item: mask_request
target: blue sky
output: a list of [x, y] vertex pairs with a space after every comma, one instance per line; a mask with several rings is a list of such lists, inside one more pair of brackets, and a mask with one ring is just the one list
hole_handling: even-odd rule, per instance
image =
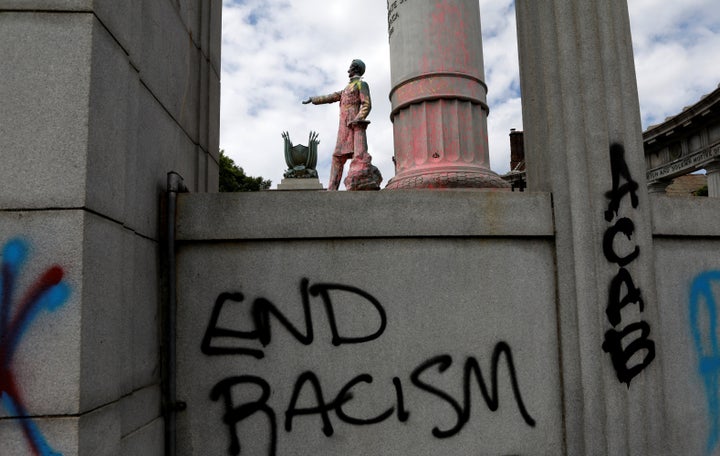
[[[386, 1], [330, 0], [223, 0], [223, 21], [220, 147], [250, 174], [273, 180], [273, 189], [281, 181], [285, 166], [281, 133], [288, 130], [293, 143], [307, 144], [310, 130], [318, 131], [320, 140], [318, 166], [321, 182], [327, 186], [330, 158], [337, 137], [338, 105], [302, 105], [300, 101], [308, 96], [326, 94], [342, 89], [347, 81], [346, 69], [354, 58], [361, 58], [367, 65], [365, 79], [370, 86], [373, 103], [368, 132], [369, 151], [384, 177], [383, 187], [394, 174], [392, 162], [393, 146], [392, 125], [389, 119], [390, 63], [387, 29]], [[679, 112], [716, 88], [720, 82], [720, 11], [716, 0], [686, 0], [675, 2], [660, 0], [629, 0], [642, 121], [645, 128]], [[514, 5], [513, 0], [480, 0], [486, 80], [490, 113], [488, 125], [492, 169], [501, 174], [509, 169], [509, 132], [511, 128], [522, 129]]]

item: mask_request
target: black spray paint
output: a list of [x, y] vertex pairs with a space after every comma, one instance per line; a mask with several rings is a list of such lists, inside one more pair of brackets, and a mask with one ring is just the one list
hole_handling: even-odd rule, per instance
[[[605, 332], [605, 339], [601, 348], [610, 355], [618, 380], [629, 387], [631, 381], [653, 361], [655, 356], [655, 344], [650, 338], [650, 326], [646, 321], [633, 322], [617, 329], [622, 323], [621, 309], [630, 304], [637, 304], [639, 311], [643, 313], [645, 304], [642, 298], [641, 290], [635, 284], [630, 272], [627, 267], [640, 256], [640, 248], [636, 245], [631, 252], [623, 254], [616, 252], [614, 245], [615, 237], [622, 234], [630, 241], [635, 230], [634, 222], [628, 217], [620, 217], [605, 232], [603, 239], [603, 252], [607, 261], [618, 265], [619, 269], [609, 286], [608, 301], [606, 313], [609, 322], [614, 328]], [[604, 215], [607, 223], [618, 217], [623, 198], [629, 196], [631, 209], [637, 209], [639, 204], [637, 193], [639, 186], [633, 179], [627, 165], [623, 146], [614, 143], [610, 149], [612, 181], [612, 190], [608, 191], [605, 196], [610, 201]], [[644, 355], [639, 363], [629, 365], [630, 360], [636, 353], [644, 351]], [[624, 344], [622, 340], [632, 336], [633, 340]], [[623, 285], [626, 292], [623, 296]]]
[[[455, 411], [456, 419], [451, 423], [425, 423], [433, 436], [439, 439], [446, 439], [457, 435], [471, 419], [473, 384], [477, 386], [488, 410], [495, 412], [500, 408], [498, 367], [503, 360], [518, 412], [525, 424], [533, 428], [536, 424], [526, 407], [522, 397], [510, 346], [504, 341], [496, 343], [491, 360], [489, 381], [484, 377], [477, 358], [467, 357], [461, 370], [452, 371], [453, 358], [448, 354], [432, 357], [415, 367], [406, 380], [396, 377], [390, 379], [376, 379], [368, 373], [362, 373], [351, 378], [334, 394], [328, 394], [317, 374], [311, 371], [302, 372], [293, 383], [289, 402], [284, 412], [283, 430], [287, 433], [293, 432], [293, 423], [299, 419], [315, 419], [323, 435], [329, 439], [335, 432], [333, 419], [351, 426], [381, 425], [392, 419], [404, 424], [410, 419], [412, 405], [425, 410], [424, 401], [444, 401]], [[251, 328], [247, 330], [219, 328], [218, 321], [225, 305], [243, 304], [244, 296], [240, 293], [221, 293], [216, 300], [202, 343], [202, 352], [209, 356], [224, 355], [250, 356], [259, 359], [264, 357], [263, 350], [242, 345], [239, 341], [257, 341], [265, 347], [271, 343], [271, 316], [302, 345], [313, 344], [313, 328], [309, 296], [319, 297], [323, 303], [333, 337], [333, 346], [370, 342], [381, 337], [387, 326], [386, 312], [378, 300], [368, 293], [355, 287], [336, 284], [317, 284], [310, 287], [308, 279], [301, 279], [300, 291], [305, 323], [304, 331], [299, 330], [269, 300], [262, 298], [255, 299], [250, 306]], [[222, 398], [225, 411], [221, 420], [227, 427], [230, 439], [228, 453], [234, 456], [242, 454], [241, 438], [238, 434], [238, 424], [258, 413], [270, 422], [267, 438], [268, 455], [274, 456], [277, 451], [278, 427], [278, 414], [268, 402], [273, 389], [266, 379], [251, 374], [227, 377], [219, 382], [210, 391], [210, 399], [217, 402]], [[380, 321], [378, 329], [370, 334], [352, 337], [341, 334], [336, 323], [332, 292], [339, 291], [352, 293], [365, 299], [377, 313]], [[363, 402], [363, 396], [360, 390], [362, 384], [391, 388], [394, 393], [394, 401], [369, 416], [351, 416], [345, 406], [352, 401]], [[457, 398], [425, 378], [425, 374], [433, 370], [450, 378], [457, 377], [463, 387], [462, 398]], [[425, 393], [417, 396], [414, 404], [406, 404], [404, 384], [409, 381], [418, 390]], [[258, 389], [257, 399], [237, 404], [234, 399], [241, 389], [244, 397]], [[299, 397], [313, 397], [312, 406], [298, 407]], [[213, 343], [222, 338], [228, 338], [237, 344], [232, 346], [219, 346]], [[302, 395], [304, 390], [309, 390], [309, 394]]]

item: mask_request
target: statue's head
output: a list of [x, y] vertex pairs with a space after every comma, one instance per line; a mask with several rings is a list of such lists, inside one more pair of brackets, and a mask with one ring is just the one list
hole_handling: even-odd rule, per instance
[[365, 72], [366, 67], [363, 61], [359, 59], [354, 59], [351, 63], [348, 73], [351, 77], [356, 75], [358, 76], [362, 76]]

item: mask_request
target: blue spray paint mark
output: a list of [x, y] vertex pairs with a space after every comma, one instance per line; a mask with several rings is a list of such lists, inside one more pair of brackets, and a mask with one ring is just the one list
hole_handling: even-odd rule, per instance
[[11, 416], [20, 417], [20, 424], [33, 456], [63, 456], [51, 448], [35, 423], [30, 418], [21, 396], [19, 387], [12, 368], [12, 360], [18, 345], [26, 331], [42, 310], [53, 311], [62, 306], [70, 296], [70, 287], [63, 280], [64, 271], [57, 264], [45, 270], [25, 292], [19, 300], [15, 300], [15, 283], [27, 258], [29, 249], [27, 243], [19, 237], [7, 242], [2, 251], [2, 261], [0, 268], [0, 402]]
[[[720, 441], [720, 354], [717, 330], [717, 302], [713, 293], [713, 285], [720, 286], [720, 271], [710, 271], [702, 273], [695, 278], [691, 285], [689, 306], [691, 329], [698, 356], [699, 371], [704, 383], [708, 408], [708, 417], [710, 424], [708, 432], [707, 449], [708, 454], [712, 453]], [[700, 317], [702, 305], [707, 319]]]

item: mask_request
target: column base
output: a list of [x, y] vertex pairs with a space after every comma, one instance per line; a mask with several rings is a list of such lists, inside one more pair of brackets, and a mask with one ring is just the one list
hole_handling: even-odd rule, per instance
[[502, 179], [499, 175], [490, 170], [484, 169], [469, 169], [461, 167], [449, 167], [445, 168], [434, 168], [430, 170], [416, 170], [415, 172], [401, 173], [390, 180], [386, 188], [390, 190], [401, 189], [439, 189], [462, 188], [510, 188], [510, 184]]

